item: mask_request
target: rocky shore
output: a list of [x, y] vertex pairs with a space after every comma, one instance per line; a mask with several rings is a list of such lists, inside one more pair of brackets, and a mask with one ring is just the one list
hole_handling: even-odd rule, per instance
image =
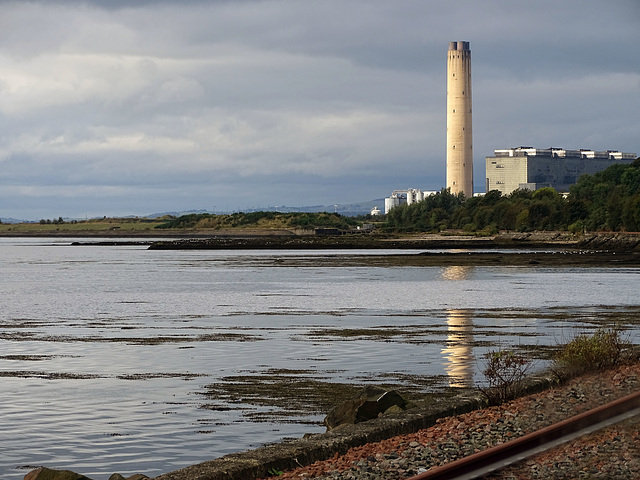
[[[502, 234], [491, 237], [477, 237], [425, 234], [400, 237], [395, 236], [361, 235], [304, 236], [288, 235], [225, 235], [202, 238], [196, 237], [157, 241], [147, 240], [127, 240], [73, 241], [73, 246], [88, 246], [143, 245], [152, 250], [298, 250], [343, 251], [339, 254], [332, 252], [322, 257], [315, 256], [309, 262], [315, 265], [328, 265], [334, 260], [341, 266], [375, 265], [382, 266], [492, 266], [510, 265], [571, 266], [640, 266], [640, 234], [600, 234], [578, 237], [565, 233], [552, 232], [521, 234]], [[403, 253], [360, 256], [348, 255], [350, 250], [372, 250], [403, 250]], [[281, 267], [299, 259], [278, 258], [277, 266]]]
[[[276, 478], [284, 480], [311, 478], [322, 480], [376, 480], [403, 479], [425, 472], [429, 469], [519, 437], [637, 391], [640, 386], [640, 364], [619, 367], [610, 371], [584, 375], [552, 389], [520, 398], [501, 405], [437, 420], [435, 425], [411, 434], [398, 436], [379, 442], [353, 448], [341, 455], [284, 473]], [[484, 479], [573, 479], [577, 478], [640, 479], [640, 417], [636, 417], [568, 442], [497, 472], [486, 475]]]
[[[225, 236], [205, 238], [193, 238], [153, 242], [148, 248], [155, 250], [194, 249], [231, 250], [235, 249], [316, 250], [392, 249], [415, 250], [415, 254], [401, 253], [394, 255], [369, 255], [365, 259], [343, 253], [340, 257], [341, 265], [357, 265], [359, 261], [370, 265], [391, 266], [489, 266], [512, 265], [569, 266], [635, 266], [640, 264], [640, 234], [628, 234], [618, 233], [575, 236], [565, 232], [538, 232], [534, 233], [505, 233], [489, 237], [479, 237], [426, 234], [390, 237], [377, 235], [288, 236], [253, 236], [241, 237]], [[313, 261], [331, 262], [330, 256]], [[279, 266], [283, 266], [287, 259], [279, 259]]]
[[640, 251], [640, 234], [618, 233], [600, 233], [578, 236], [565, 232], [502, 233], [493, 236], [479, 237], [466, 235], [424, 234], [415, 234], [403, 236], [374, 234], [314, 235], [245, 235], [238, 232], [232, 235], [215, 235], [204, 238], [187, 238], [154, 242], [150, 245], [150, 249], [160, 250], [179, 249], [474, 249], [555, 249], [607, 251], [625, 252]]
[[234, 234], [216, 235], [205, 238], [187, 238], [154, 242], [149, 248], [157, 250], [190, 249], [380, 249], [438, 249], [461, 248], [479, 249], [503, 248], [507, 246], [526, 246], [543, 247], [553, 245], [573, 246], [577, 239], [558, 233], [535, 237], [518, 235], [517, 237], [504, 236], [481, 237], [457, 235], [422, 234], [401, 236], [370, 233], [331, 235], [244, 235], [239, 231]]
[[[155, 250], [202, 249], [223, 249], [227, 250], [250, 249], [346, 249], [413, 249], [417, 250], [450, 249], [488, 250], [497, 249], [531, 250], [578, 250], [618, 252], [640, 252], [640, 233], [594, 233], [575, 235], [569, 232], [505, 232], [490, 236], [465, 235], [453, 232], [434, 234], [428, 233], [402, 234], [385, 234], [377, 232], [366, 232], [334, 234], [301, 234], [287, 230], [249, 229], [234, 229], [222, 231], [200, 230], [142, 230], [91, 231], [86, 230], [51, 232], [1, 232], [1, 237], [83, 238], [72, 243], [78, 246], [109, 245], [146, 245]], [[166, 240], [156, 240], [159, 236]]]

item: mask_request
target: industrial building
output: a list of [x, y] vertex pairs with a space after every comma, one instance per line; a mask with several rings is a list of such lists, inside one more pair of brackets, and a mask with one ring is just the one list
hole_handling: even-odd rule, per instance
[[517, 189], [536, 190], [545, 187], [551, 187], [560, 192], [567, 192], [570, 186], [576, 183], [579, 177], [584, 174], [593, 174], [601, 171], [616, 163], [632, 163], [636, 158], [636, 154], [609, 150], [605, 151], [596, 151], [584, 149], [576, 150], [570, 150], [559, 148], [538, 149], [529, 147], [494, 150], [494, 156], [486, 157], [486, 191], [497, 190], [506, 195]]
[[[552, 148], [540, 149], [527, 147], [494, 150], [494, 156], [486, 157], [486, 174], [485, 191], [498, 190], [505, 196], [517, 189], [536, 190], [545, 187], [551, 187], [560, 192], [567, 192], [570, 186], [576, 183], [581, 175], [597, 173], [616, 163], [632, 163], [636, 158], [636, 153], [623, 153], [611, 150], [599, 151], [585, 149], [571, 150], [560, 148]], [[452, 194], [463, 193], [465, 197], [474, 197], [473, 184], [472, 106], [471, 85], [471, 54], [469, 42], [463, 41], [449, 42], [447, 72], [446, 185]], [[410, 204], [421, 201], [432, 192], [426, 192], [416, 189], [394, 190], [389, 197], [385, 198], [384, 213], [401, 204]]]
[[390, 196], [385, 199], [384, 211], [385, 215], [393, 208], [402, 204], [410, 204], [423, 201], [425, 197], [435, 194], [435, 191], [424, 191], [412, 188], [411, 189], [401, 190], [394, 190]]

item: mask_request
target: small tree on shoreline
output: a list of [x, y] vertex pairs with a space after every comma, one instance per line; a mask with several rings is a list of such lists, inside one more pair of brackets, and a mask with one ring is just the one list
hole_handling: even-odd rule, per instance
[[482, 371], [488, 383], [488, 387], [480, 387], [480, 391], [486, 396], [491, 405], [497, 405], [516, 397], [521, 393], [521, 384], [533, 366], [533, 360], [510, 350], [497, 350], [489, 352], [484, 356], [487, 360], [486, 368]]

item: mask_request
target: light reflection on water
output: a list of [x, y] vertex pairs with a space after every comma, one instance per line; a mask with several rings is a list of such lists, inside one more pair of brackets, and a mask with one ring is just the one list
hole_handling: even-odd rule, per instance
[[[441, 350], [447, 362], [445, 368], [449, 381], [449, 387], [472, 387], [474, 383], [474, 370], [473, 365], [475, 361], [472, 344], [473, 338], [473, 325], [471, 315], [468, 310], [458, 310], [452, 309], [446, 311], [448, 328], [447, 347]], [[475, 268], [471, 266], [451, 266], [442, 269], [442, 276], [443, 280], [457, 281], [469, 279]]]
[[470, 312], [465, 310], [449, 310], [447, 318], [448, 330], [447, 347], [442, 349], [442, 353], [446, 360], [446, 365], [445, 369], [449, 380], [449, 386], [454, 387], [472, 387], [474, 383], [474, 366], [475, 360], [473, 352], [473, 326]]
[[[313, 373], [318, 378], [347, 382], [370, 382], [384, 374], [441, 376], [440, 386], [467, 386], [479, 381], [478, 368], [483, 353], [497, 345], [552, 345], [589, 326], [616, 319], [631, 327], [631, 341], [637, 340], [639, 270], [610, 268], [422, 267], [315, 266], [308, 258], [332, 255], [371, 255], [369, 251], [321, 252], [150, 251], [141, 246], [107, 247], [72, 247], [69, 240], [0, 239], [0, 373], [2, 380], [0, 395], [0, 478], [19, 479], [27, 472], [16, 467], [41, 465], [76, 470], [92, 477], [141, 472], [153, 475], [285, 437], [325, 430], [318, 425], [250, 422], [245, 414], [266, 409], [249, 404], [233, 405], [231, 410], [201, 410], [203, 388], [233, 375], [254, 375], [285, 368]], [[279, 268], [278, 258], [297, 257], [306, 261]], [[307, 418], [319, 422], [321, 414]]]

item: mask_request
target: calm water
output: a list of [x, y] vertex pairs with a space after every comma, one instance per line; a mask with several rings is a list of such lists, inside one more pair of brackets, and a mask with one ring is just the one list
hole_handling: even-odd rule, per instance
[[[482, 353], [497, 346], [551, 346], [585, 330], [616, 321], [628, 328], [629, 339], [638, 344], [640, 270], [629, 268], [452, 267], [382, 267], [340, 266], [340, 255], [392, 254], [398, 252], [150, 251], [141, 246], [71, 246], [69, 239], [0, 239], [0, 479], [21, 479], [29, 469], [42, 465], [78, 471], [99, 480], [117, 471], [125, 475], [141, 472], [151, 476], [280, 439], [323, 430], [320, 414], [268, 421], [258, 415], [270, 412], [268, 407], [237, 399], [231, 405], [202, 409], [210, 400], [203, 395], [208, 385], [223, 385], [229, 376], [261, 376], [282, 369], [302, 372], [318, 380], [358, 383], [416, 374], [437, 378], [433, 388], [481, 383]], [[315, 266], [311, 259], [337, 256], [337, 262]]]

